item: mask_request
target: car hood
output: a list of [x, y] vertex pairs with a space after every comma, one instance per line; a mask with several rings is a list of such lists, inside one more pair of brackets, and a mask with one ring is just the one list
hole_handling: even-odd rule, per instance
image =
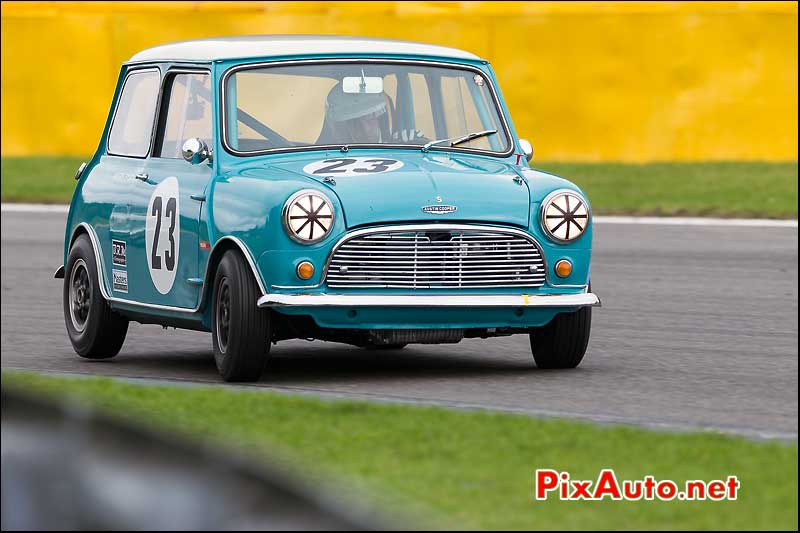
[[409, 152], [399, 154], [338, 154], [328, 157], [318, 154], [294, 158], [283, 162], [271, 162], [270, 167], [317, 180], [322, 184], [326, 178], [333, 178], [336, 184], [325, 183], [338, 197], [343, 207], [345, 221], [348, 228], [370, 224], [408, 222], [458, 222], [472, 221], [511, 224], [527, 227], [530, 219], [530, 195], [527, 182], [521, 179], [512, 165], [482, 157], [458, 154]]

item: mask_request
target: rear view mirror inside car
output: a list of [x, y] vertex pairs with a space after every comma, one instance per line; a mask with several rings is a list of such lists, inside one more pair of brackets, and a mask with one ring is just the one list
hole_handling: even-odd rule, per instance
[[383, 92], [383, 79], [380, 77], [344, 77], [342, 83], [343, 92], [353, 94], [365, 93], [368, 94], [375, 94]]

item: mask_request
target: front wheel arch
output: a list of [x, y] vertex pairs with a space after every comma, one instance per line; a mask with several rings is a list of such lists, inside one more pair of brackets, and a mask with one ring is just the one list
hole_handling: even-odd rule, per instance
[[207, 262], [204, 278], [203, 291], [201, 295], [200, 307], [203, 315], [202, 321], [204, 326], [210, 328], [212, 325], [212, 303], [214, 281], [218, 267], [222, 258], [227, 251], [233, 250], [242, 255], [246, 263], [248, 263], [262, 296], [266, 293], [261, 275], [252, 259], [252, 255], [250, 251], [243, 242], [234, 237], [227, 236], [219, 239], [212, 249]]

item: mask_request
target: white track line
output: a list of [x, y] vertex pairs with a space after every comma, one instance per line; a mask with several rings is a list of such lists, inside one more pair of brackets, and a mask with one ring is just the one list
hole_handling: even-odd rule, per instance
[[38, 204], [16, 203], [5, 203], [0, 204], [0, 211], [5, 212], [32, 213], [59, 213], [66, 214], [69, 210], [69, 205], [59, 204]]
[[[798, 228], [798, 220], [750, 219], [734, 219], [691, 217], [649, 217], [627, 216], [595, 216], [594, 222], [600, 224], [652, 225], [703, 226], [766, 227], [779, 227]], [[0, 208], [3, 212], [34, 213], [57, 213], [66, 214], [69, 209], [69, 205], [53, 204], [1, 203]]]
[[593, 219], [595, 223], [601, 224], [656, 225], [699, 226], [727, 226], [750, 227], [783, 227], [798, 228], [798, 220], [751, 219], [731, 219], [715, 218], [693, 217], [647, 217], [625, 216], [595, 216]]

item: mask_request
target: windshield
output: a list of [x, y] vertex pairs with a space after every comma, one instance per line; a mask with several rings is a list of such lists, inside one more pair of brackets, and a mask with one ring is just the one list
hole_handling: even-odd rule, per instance
[[481, 151], [502, 154], [509, 152], [510, 143], [488, 79], [477, 70], [434, 66], [428, 64], [355, 62], [319, 63], [244, 69], [236, 71], [225, 79], [226, 118], [225, 131], [227, 146], [237, 152], [250, 153], [317, 146], [423, 147], [431, 141], [460, 138], [479, 132], [491, 132], [456, 144], [442, 143], [431, 146], [431, 150]]

